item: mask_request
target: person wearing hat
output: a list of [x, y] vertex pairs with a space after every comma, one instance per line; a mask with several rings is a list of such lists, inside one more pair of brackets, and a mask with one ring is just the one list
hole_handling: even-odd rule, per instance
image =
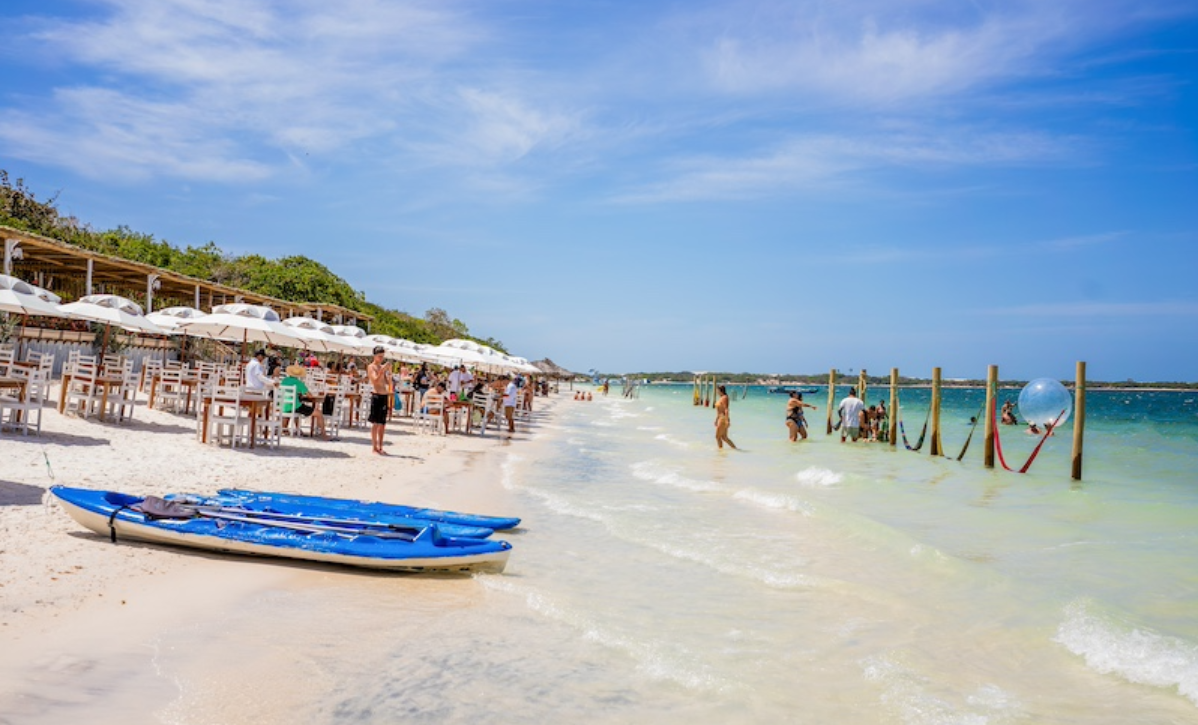
[[373, 358], [367, 369], [367, 375], [372, 391], [370, 410], [368, 420], [371, 424], [372, 452], [381, 455], [387, 455], [384, 449], [384, 441], [385, 427], [388, 416], [388, 405], [391, 394], [391, 389], [390, 385], [391, 377], [384, 361], [385, 348], [377, 345], [373, 350]]
[[311, 418], [311, 434], [319, 433], [323, 438], [328, 439], [322, 409], [315, 404], [315, 398], [310, 392], [303, 379], [307, 371], [302, 365], [294, 364], [288, 366], [285, 371], [287, 375], [279, 383], [279, 387], [288, 386], [295, 388], [299, 406], [282, 405], [280, 411], [285, 414], [298, 413], [304, 417]]

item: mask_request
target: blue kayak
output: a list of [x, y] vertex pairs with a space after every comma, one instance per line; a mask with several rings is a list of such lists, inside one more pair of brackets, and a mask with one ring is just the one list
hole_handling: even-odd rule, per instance
[[[223, 508], [231, 512], [252, 514], [268, 518], [306, 520], [316, 522], [383, 525], [395, 529], [421, 529], [434, 522], [424, 519], [381, 513], [374, 513], [343, 507], [324, 505], [320, 497], [308, 497], [304, 501], [266, 500], [251, 496], [220, 495], [212, 496], [188, 493], [165, 495], [165, 499], [191, 505]], [[435, 522], [440, 533], [446, 537], [486, 539], [494, 533], [494, 529], [484, 527]]]
[[505, 541], [446, 537], [431, 523], [416, 529], [394, 528], [384, 524], [354, 525], [315, 520], [276, 519], [251, 513], [230, 512], [226, 507], [193, 505], [152, 497], [142, 497], [109, 491], [53, 486], [50, 490], [70, 516], [87, 529], [115, 540], [128, 539], [191, 547], [211, 551], [268, 556], [404, 572], [440, 572], [503, 571], [512, 547]]
[[237, 498], [247, 502], [277, 504], [316, 505], [332, 509], [351, 510], [359, 517], [378, 516], [398, 516], [434, 522], [488, 528], [494, 530], [505, 530], [517, 527], [521, 520], [514, 517], [499, 517], [415, 507], [387, 503], [274, 492], [267, 492], [226, 488], [219, 491], [219, 495]]

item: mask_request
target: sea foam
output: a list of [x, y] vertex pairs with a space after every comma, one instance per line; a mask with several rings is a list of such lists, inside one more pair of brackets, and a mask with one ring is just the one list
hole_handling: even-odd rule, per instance
[[1190, 642], [1121, 623], [1094, 613], [1087, 601], [1076, 601], [1065, 607], [1065, 618], [1053, 639], [1073, 653], [1083, 657], [1088, 667], [1102, 674], [1115, 674], [1131, 682], [1173, 689], [1198, 705], [1198, 646]]
[[842, 473], [837, 472], [821, 467], [812, 466], [800, 471], [795, 475], [795, 479], [804, 486], [814, 488], [834, 486], [842, 482], [844, 477]]
[[965, 695], [950, 696], [928, 678], [889, 655], [877, 655], [861, 661], [864, 678], [882, 688], [881, 700], [889, 708], [896, 712], [904, 723], [915, 725], [943, 724], [948, 725], [987, 725], [1021, 719], [1024, 714], [1017, 701], [996, 685], [986, 684]]
[[650, 461], [642, 461], [631, 465], [632, 474], [638, 479], [654, 483], [697, 492], [718, 492], [724, 490], [725, 486], [709, 481], [701, 481], [684, 476], [677, 471], [665, 467]]

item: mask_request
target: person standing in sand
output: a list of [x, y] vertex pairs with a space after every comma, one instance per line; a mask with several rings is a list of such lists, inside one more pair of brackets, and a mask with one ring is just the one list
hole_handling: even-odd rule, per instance
[[719, 396], [715, 406], [716, 412], [715, 426], [716, 430], [715, 435], [718, 447], [722, 449], [725, 442], [732, 448], [736, 449], [737, 447], [727, 435], [730, 425], [730, 402], [724, 385], [720, 385], [717, 390]]
[[388, 402], [391, 392], [389, 383], [391, 379], [384, 361], [385, 349], [381, 346], [376, 346], [373, 350], [373, 359], [367, 369], [367, 374], [372, 390], [370, 410], [368, 419], [371, 425], [372, 452], [381, 455], [387, 455], [383, 448], [383, 443], [386, 423], [388, 415]]
[[504, 389], [503, 402], [504, 415], [507, 422], [509, 433], [515, 433], [515, 428], [514, 419], [519, 389], [515, 379], [505, 377], [508, 381]]
[[817, 406], [805, 403], [801, 394], [793, 390], [787, 403], [786, 418], [786, 423], [789, 430], [789, 438], [790, 442], [796, 442], [800, 437], [805, 440], [807, 436], [807, 426], [803, 408], [817, 409]]

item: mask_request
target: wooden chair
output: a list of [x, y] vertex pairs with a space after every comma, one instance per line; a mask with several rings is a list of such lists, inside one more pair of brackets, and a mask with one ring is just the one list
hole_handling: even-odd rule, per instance
[[108, 409], [107, 414], [115, 416], [116, 422], [122, 422], [127, 419], [132, 420], [136, 402], [137, 386], [138, 381], [130, 361], [121, 372], [121, 383], [115, 393], [110, 392], [107, 401]]
[[102, 400], [102, 392], [101, 387], [97, 382], [99, 375], [99, 367], [93, 362], [76, 362], [70, 376], [65, 393], [65, 412], [74, 411], [79, 417], [87, 417], [97, 412]]
[[422, 433], [445, 434], [445, 396], [433, 388], [423, 396], [416, 418], [416, 425], [417, 431]]
[[253, 432], [250, 428], [250, 418], [241, 405], [242, 387], [238, 386], [216, 386], [213, 392], [216, 399], [212, 403], [208, 423], [208, 440], [219, 444], [227, 437], [231, 447], [236, 448], [239, 443], [248, 444]]
[[179, 412], [181, 406], [185, 411], [188, 392], [188, 388], [184, 383], [185, 370], [179, 369], [164, 369], [158, 373], [159, 381], [155, 393], [155, 406], [161, 409], [169, 409], [173, 412]]
[[[43, 404], [47, 397], [47, 390], [49, 383], [49, 375], [44, 370], [34, 368], [27, 371], [24, 376], [26, 381], [23, 393], [18, 396], [0, 395], [0, 429], [6, 426], [20, 431], [27, 436], [31, 425], [40, 434]], [[6, 411], [9, 419], [5, 421]]]

